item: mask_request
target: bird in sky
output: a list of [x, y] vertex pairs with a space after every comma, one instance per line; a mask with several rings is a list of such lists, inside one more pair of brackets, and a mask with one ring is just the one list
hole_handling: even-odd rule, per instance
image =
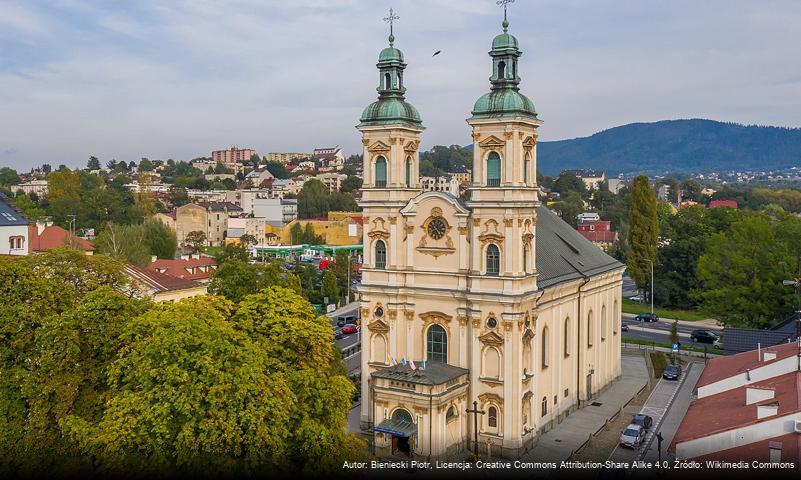
[[439, 50], [435, 52], [432, 56], [432, 57], [437, 55], [441, 53], [441, 50]]

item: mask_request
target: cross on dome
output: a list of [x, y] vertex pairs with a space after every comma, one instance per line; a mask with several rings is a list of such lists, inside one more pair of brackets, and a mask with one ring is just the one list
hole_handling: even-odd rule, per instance
[[394, 41], [393, 25], [395, 20], [399, 20], [401, 18], [394, 14], [394, 10], [390, 7], [388, 16], [383, 18], [384, 21], [389, 23], [390, 27], [390, 32], [389, 41], [391, 47]]
[[502, 24], [504, 32], [506, 32], [508, 28], [509, 24], [508, 20], [507, 19], [507, 5], [510, 4], [514, 3], [515, 0], [499, 0], [495, 3], [500, 6], [503, 6], [504, 12], [504, 20]]

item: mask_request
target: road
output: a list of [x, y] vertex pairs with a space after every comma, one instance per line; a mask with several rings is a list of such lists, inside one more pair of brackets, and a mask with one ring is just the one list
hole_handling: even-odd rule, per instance
[[[354, 374], [358, 373], [360, 366], [360, 361], [361, 345], [360, 338], [362, 336], [358, 333], [345, 335], [344, 337], [334, 341], [342, 353], [343, 360], [350, 374]], [[337, 321], [341, 316], [359, 316], [359, 302], [355, 301], [330, 313], [326, 314], [330, 319], [333, 330], [338, 330]]]
[[[634, 319], [636, 315], [632, 314], [622, 313], [622, 324], [629, 326], [629, 331], [623, 333], [623, 338], [631, 338], [662, 343], [671, 343], [670, 337], [670, 333], [672, 322], [665, 321], [651, 322], [639, 322]], [[710, 329], [719, 335], [722, 331], [719, 327], [712, 328], [705, 326], [701, 326], [697, 327], [679, 324], [677, 329], [680, 343], [691, 344], [690, 334], [695, 328]]]

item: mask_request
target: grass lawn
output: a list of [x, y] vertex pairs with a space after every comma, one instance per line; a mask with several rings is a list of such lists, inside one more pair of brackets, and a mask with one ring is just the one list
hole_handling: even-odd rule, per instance
[[654, 377], [659, 378], [662, 376], [663, 372], [666, 367], [668, 362], [667, 357], [663, 352], [651, 352], [650, 356], [654, 371]]
[[[696, 311], [679, 310], [660, 308], [655, 307], [653, 312], [661, 318], [682, 320], [685, 321], [697, 321], [706, 319], [708, 317]], [[635, 302], [627, 298], [623, 298], [622, 303], [622, 311], [625, 313], [635, 314], [650, 313], [650, 304], [641, 303]]]

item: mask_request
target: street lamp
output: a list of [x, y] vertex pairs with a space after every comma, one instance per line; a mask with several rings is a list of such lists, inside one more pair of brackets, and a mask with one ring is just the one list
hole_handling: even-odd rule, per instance
[[653, 317], [654, 309], [654, 298], [653, 300], [654, 294], [654, 265], [652, 260], [646, 260], [649, 262], [650, 266], [650, 272], [651, 276], [650, 287], [651, 291], [650, 292], [650, 299], [651, 313]]

